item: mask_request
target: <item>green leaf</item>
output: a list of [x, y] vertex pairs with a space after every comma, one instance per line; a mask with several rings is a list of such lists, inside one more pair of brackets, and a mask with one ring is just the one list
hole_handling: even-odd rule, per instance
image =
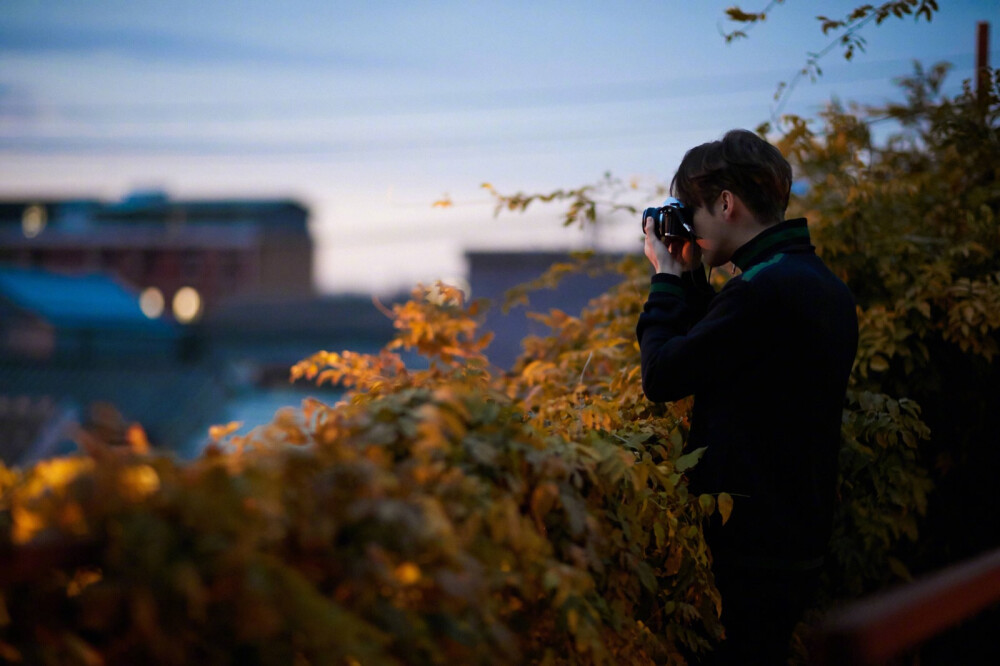
[[675, 469], [680, 472], [684, 472], [694, 467], [703, 455], [707, 447], [700, 447], [692, 451], [677, 458], [675, 465]]
[[652, 592], [658, 591], [658, 583], [654, 572], [650, 565], [644, 561], [639, 561], [636, 566], [635, 570], [643, 587]]
[[666, 531], [661, 522], [655, 522], [653, 525], [653, 530], [657, 548], [662, 548], [666, 540]]
[[716, 505], [716, 500], [711, 494], [701, 494], [698, 499], [703, 512], [707, 516], [715, 512]]

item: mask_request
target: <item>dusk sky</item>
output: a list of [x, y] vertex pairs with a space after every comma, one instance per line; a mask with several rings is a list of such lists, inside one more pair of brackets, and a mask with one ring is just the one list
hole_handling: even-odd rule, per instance
[[[479, 185], [488, 181], [504, 193], [577, 187], [610, 173], [648, 185], [668, 181], [685, 150], [736, 127], [753, 128], [770, 117], [774, 89], [827, 43], [815, 15], [842, 17], [861, 2], [786, 0], [739, 42], [724, 44], [724, 11], [733, 1], [419, 2], [140, 0], [90, 2], [3, 0], [0, 4], [0, 197], [98, 197], [116, 200], [137, 189], [159, 189], [176, 198], [294, 196], [310, 207], [317, 248], [316, 281], [322, 291], [390, 290], [463, 274], [465, 249], [579, 248], [592, 241], [588, 234], [562, 228], [558, 206], [494, 217], [492, 202]], [[784, 111], [812, 116], [831, 97], [875, 104], [902, 97], [892, 79], [912, 73], [914, 58], [927, 66], [943, 60], [954, 64], [947, 90], [953, 94], [973, 72], [975, 22], [992, 22], [991, 64], [996, 67], [1000, 0], [942, 1], [933, 22], [894, 19], [864, 31], [868, 47], [847, 64], [836, 50], [822, 61], [824, 74], [817, 83], [801, 82], [792, 93]], [[640, 249], [637, 220], [609, 218], [598, 242], [607, 249]], [[431, 205], [445, 195], [456, 204], [445, 210]], [[747, 11], [763, 9], [763, 1], [741, 5]]]

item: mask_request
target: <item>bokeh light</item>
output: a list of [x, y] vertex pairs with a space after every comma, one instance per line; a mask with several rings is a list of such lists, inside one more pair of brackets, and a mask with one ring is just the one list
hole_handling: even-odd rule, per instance
[[45, 208], [40, 205], [31, 205], [26, 208], [22, 216], [22, 232], [26, 238], [33, 238], [39, 235], [44, 229], [47, 223], [47, 213]]
[[148, 287], [141, 293], [139, 301], [140, 309], [147, 318], [154, 319], [160, 317], [163, 313], [165, 306], [165, 300], [161, 291], [156, 287]]
[[172, 306], [174, 316], [180, 323], [187, 324], [194, 322], [199, 318], [202, 310], [202, 300], [198, 291], [191, 287], [186, 286], [178, 290], [174, 296]]

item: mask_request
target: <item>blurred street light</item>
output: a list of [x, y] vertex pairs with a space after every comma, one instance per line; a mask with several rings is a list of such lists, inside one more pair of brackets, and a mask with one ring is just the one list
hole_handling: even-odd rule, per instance
[[156, 287], [148, 287], [141, 293], [139, 302], [141, 310], [145, 316], [151, 319], [155, 319], [161, 316], [164, 310], [165, 304], [165, 300], [161, 291]]
[[173, 313], [178, 322], [185, 324], [193, 323], [200, 316], [202, 309], [202, 300], [198, 291], [191, 287], [186, 286], [178, 290], [174, 296], [172, 304]]

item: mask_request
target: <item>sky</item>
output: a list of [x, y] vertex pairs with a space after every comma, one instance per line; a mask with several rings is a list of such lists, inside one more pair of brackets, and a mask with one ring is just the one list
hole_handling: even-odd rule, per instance
[[[774, 91], [829, 42], [815, 16], [844, 17], [861, 2], [785, 0], [741, 40], [725, 44], [725, 10], [733, 0], [505, 1], [164, 0], [0, 0], [0, 197], [97, 197], [115, 201], [137, 190], [161, 190], [173, 198], [294, 197], [309, 207], [315, 246], [315, 281], [320, 292], [387, 292], [466, 274], [465, 251], [598, 248], [641, 252], [639, 222], [626, 215], [604, 216], [598, 233], [563, 227], [558, 204], [496, 215], [484, 181], [506, 194], [573, 188], [599, 181], [606, 173], [641, 186], [623, 195], [639, 207], [661, 203], [642, 200], [657, 183], [668, 183], [685, 150], [737, 127], [754, 128], [772, 115]], [[865, 28], [866, 48], [848, 64], [836, 49], [821, 61], [823, 75], [814, 83], [804, 80], [792, 90], [783, 111], [811, 117], [831, 99], [877, 104], [903, 98], [892, 80], [913, 73], [913, 62], [954, 64], [945, 90], [954, 94], [973, 73], [975, 22], [992, 21], [991, 64], [996, 67], [1000, 0], [938, 0], [941, 8], [930, 23], [907, 18]], [[768, 2], [741, 4], [746, 11], [763, 9]], [[446, 209], [432, 205], [443, 198], [454, 204]]]

